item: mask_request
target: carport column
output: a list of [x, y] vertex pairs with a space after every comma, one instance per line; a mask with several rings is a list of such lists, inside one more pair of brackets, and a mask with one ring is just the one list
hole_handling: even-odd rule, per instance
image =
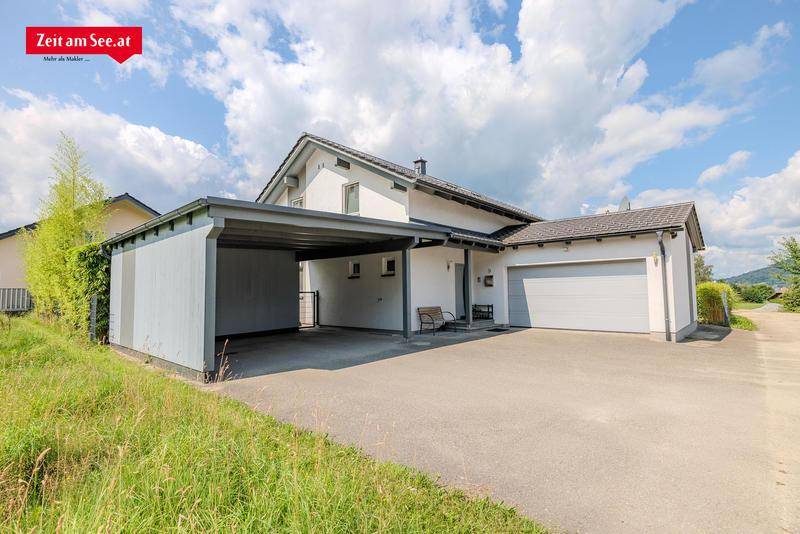
[[472, 290], [471, 286], [472, 276], [472, 251], [469, 249], [464, 249], [464, 268], [463, 272], [464, 280], [464, 305], [465, 315], [468, 327], [471, 327], [473, 319], [472, 318]]
[[418, 239], [410, 239], [408, 245], [402, 249], [401, 257], [402, 267], [402, 290], [403, 312], [403, 335], [406, 341], [411, 338], [411, 295], [410, 291], [411, 257], [411, 249], [418, 243]]
[[205, 271], [204, 320], [204, 369], [205, 373], [213, 372], [215, 368], [216, 302], [217, 270], [217, 239], [224, 227], [224, 219], [215, 217], [206, 238]]

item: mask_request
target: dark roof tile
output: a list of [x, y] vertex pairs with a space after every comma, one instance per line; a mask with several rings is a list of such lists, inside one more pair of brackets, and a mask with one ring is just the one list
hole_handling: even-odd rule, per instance
[[602, 237], [680, 227], [686, 224], [694, 214], [694, 202], [644, 208], [610, 213], [537, 222], [521, 225], [508, 226], [494, 233], [491, 237], [500, 240], [508, 246], [515, 245], [541, 243], [574, 239]]

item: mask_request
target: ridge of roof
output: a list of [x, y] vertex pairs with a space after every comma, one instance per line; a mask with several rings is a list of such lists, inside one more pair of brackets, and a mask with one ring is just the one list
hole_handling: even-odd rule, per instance
[[688, 205], [694, 206], [694, 201], [687, 201], [683, 202], [673, 203], [654, 206], [650, 206], [619, 211], [600, 213], [591, 214], [560, 218], [556, 219], [548, 219], [528, 224], [552, 223], [573, 220], [582, 220], [597, 217], [604, 217], [612, 215], [624, 214], [644, 211], [656, 209], [667, 208]]
[[530, 221], [543, 220], [542, 217], [536, 215], [514, 205], [492, 198], [459, 185], [427, 174], [419, 174], [414, 170], [404, 166], [328, 139], [318, 135], [304, 131], [256, 199], [260, 199], [275, 181], [281, 170], [304, 139], [308, 139], [328, 146], [352, 156], [363, 160], [371, 164], [407, 178], [414, 182], [420, 182], [430, 187], [470, 198], [471, 200], [501, 209]]

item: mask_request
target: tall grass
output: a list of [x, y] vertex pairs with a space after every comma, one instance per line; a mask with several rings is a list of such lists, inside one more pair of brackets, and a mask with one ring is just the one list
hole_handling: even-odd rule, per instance
[[443, 488], [426, 476], [400, 465], [375, 462], [355, 449], [334, 444], [321, 435], [305, 432], [257, 413], [243, 405], [167, 377], [119, 357], [103, 347], [79, 345], [61, 332], [29, 318], [17, 318], [0, 336], [0, 530], [80, 532], [250, 531], [311, 532], [420, 532], [424, 531], [543, 532], [541, 527], [519, 516], [509, 507]]

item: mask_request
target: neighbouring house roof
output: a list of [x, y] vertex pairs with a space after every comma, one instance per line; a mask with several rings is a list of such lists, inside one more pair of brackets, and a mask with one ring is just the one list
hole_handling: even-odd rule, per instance
[[525, 222], [544, 220], [540, 217], [509, 203], [500, 201], [450, 182], [425, 174], [419, 174], [414, 170], [406, 167], [310, 133], [303, 133], [284, 160], [265, 186], [257, 200], [261, 200], [283, 173], [291, 159], [296, 155], [303, 144], [310, 141], [326, 146], [332, 150], [337, 151], [412, 182], [417, 188], [426, 189], [438, 196], [477, 208], [492, 212]]
[[[145, 204], [128, 193], [127, 192], [120, 195], [107, 199], [109, 204], [115, 204], [123, 201], [127, 201], [133, 204], [155, 217], [161, 214]], [[0, 233], [0, 240], [16, 235], [23, 230], [31, 230], [37, 227], [39, 221], [22, 226]]]
[[506, 227], [492, 234], [491, 237], [501, 241], [508, 246], [619, 236], [663, 230], [680, 230], [686, 227], [695, 250], [701, 250], [705, 248], [695, 207], [693, 202], [682, 203], [601, 214], [560, 219]]

